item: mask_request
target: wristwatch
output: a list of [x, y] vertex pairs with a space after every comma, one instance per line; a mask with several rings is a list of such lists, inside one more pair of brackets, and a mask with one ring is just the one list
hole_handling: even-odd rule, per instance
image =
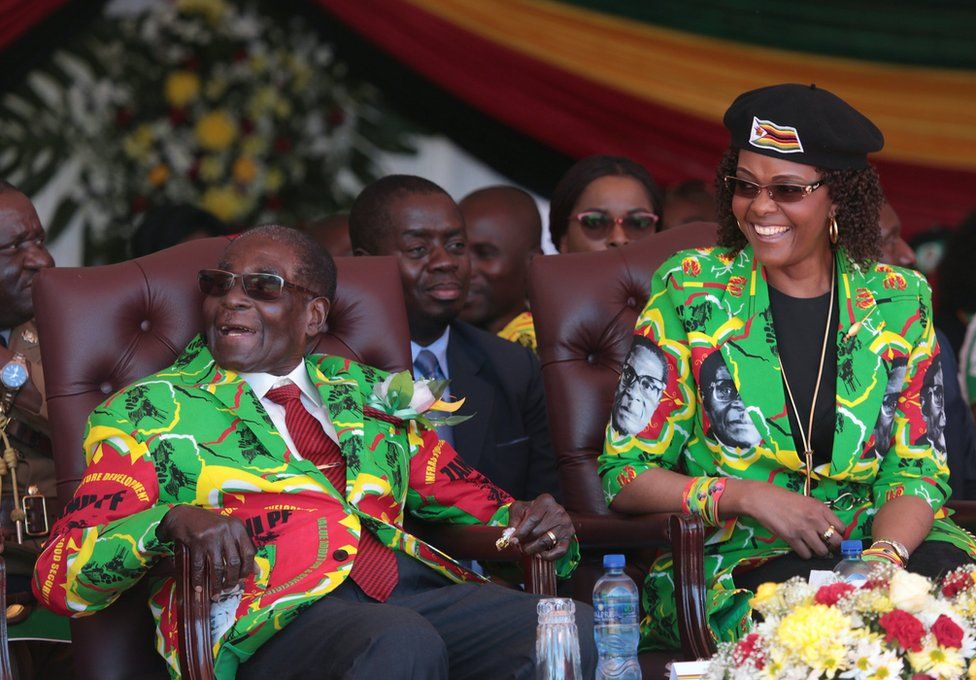
[[27, 381], [29, 377], [27, 360], [22, 353], [15, 353], [11, 359], [0, 370], [0, 387], [2, 387], [2, 394], [0, 394], [0, 415], [6, 415], [10, 412], [12, 404], [19, 391]]
[[872, 543], [872, 547], [879, 543], [890, 546], [891, 548], [903, 562], [906, 565], [910, 557], [910, 554], [907, 548], [903, 543], [889, 539], [877, 539]]

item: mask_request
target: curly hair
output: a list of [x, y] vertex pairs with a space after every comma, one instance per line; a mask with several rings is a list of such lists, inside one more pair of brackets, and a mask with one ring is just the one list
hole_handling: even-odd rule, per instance
[[[822, 181], [829, 191], [831, 199], [837, 206], [836, 217], [839, 227], [839, 247], [843, 247], [849, 257], [859, 265], [866, 266], [879, 260], [881, 256], [881, 236], [879, 217], [884, 198], [877, 172], [873, 166], [864, 169], [820, 170]], [[742, 232], [732, 211], [732, 189], [724, 179], [725, 176], [734, 175], [737, 167], [739, 149], [729, 146], [717, 168], [716, 183], [716, 195], [718, 219], [718, 244], [738, 253], [747, 245], [747, 240]]]

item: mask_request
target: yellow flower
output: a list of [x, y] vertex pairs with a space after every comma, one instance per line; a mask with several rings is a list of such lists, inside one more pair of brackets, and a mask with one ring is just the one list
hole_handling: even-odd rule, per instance
[[131, 158], [138, 160], [143, 160], [148, 155], [153, 143], [153, 133], [150, 125], [142, 124], [123, 140], [123, 148], [126, 154]]
[[170, 170], [165, 164], [158, 164], [148, 173], [148, 181], [151, 186], [156, 187], [166, 183], [170, 176]]
[[265, 179], [265, 186], [268, 191], [275, 192], [284, 184], [285, 178], [284, 173], [280, 170], [276, 168], [270, 168], [266, 174]]
[[216, 151], [224, 149], [232, 143], [238, 134], [235, 122], [226, 112], [218, 110], [207, 114], [198, 121], [195, 127], [195, 134], [201, 146], [206, 149]]
[[767, 582], [760, 585], [756, 592], [755, 596], [750, 601], [750, 606], [754, 608], [759, 608], [759, 606], [767, 602], [776, 596], [778, 587], [777, 583]]
[[212, 183], [223, 178], [225, 170], [224, 161], [218, 156], [211, 155], [204, 158], [200, 161], [199, 174], [200, 178], [206, 182]]
[[850, 631], [850, 620], [840, 611], [832, 607], [816, 604], [798, 606], [778, 624], [776, 636], [779, 643], [786, 647], [789, 653], [814, 669], [830, 671], [844, 667], [846, 663], [846, 641]]
[[232, 169], [232, 173], [235, 180], [243, 184], [249, 184], [257, 177], [257, 166], [253, 160], [247, 156], [241, 156], [235, 162]]
[[246, 199], [231, 186], [209, 187], [201, 197], [201, 207], [212, 213], [225, 222], [230, 222], [244, 215], [249, 210], [249, 205]]
[[215, 24], [219, 22], [228, 6], [221, 0], [178, 0], [176, 4], [178, 11], [190, 14], [199, 14], [204, 16], [211, 24]]
[[179, 70], [172, 73], [167, 77], [165, 85], [165, 96], [168, 103], [172, 106], [178, 108], [182, 108], [198, 97], [200, 90], [200, 81], [198, 76], [191, 71]]
[[226, 78], [219, 77], [215, 77], [206, 84], [204, 88], [204, 92], [207, 98], [212, 101], [220, 99], [226, 91], [228, 83]]
[[251, 117], [256, 119], [261, 117], [266, 112], [275, 108], [279, 97], [277, 92], [273, 87], [266, 86], [258, 89], [251, 98], [248, 104], [248, 112]]
[[268, 63], [267, 57], [265, 55], [258, 53], [250, 55], [250, 66], [252, 71], [256, 73], [260, 73], [267, 69]]
[[968, 680], [976, 680], [976, 658], [974, 658], [969, 665], [967, 674]]
[[919, 673], [923, 673], [939, 679], [961, 678], [965, 667], [964, 658], [958, 649], [949, 648], [938, 646], [926, 647], [920, 652], [909, 652], [907, 656], [912, 668]]
[[291, 115], [292, 109], [290, 102], [285, 99], [279, 99], [275, 104], [275, 113], [277, 117], [283, 119]]
[[241, 146], [242, 152], [246, 155], [254, 157], [263, 156], [267, 150], [269, 145], [269, 140], [264, 136], [256, 134], [246, 136], [242, 141]]

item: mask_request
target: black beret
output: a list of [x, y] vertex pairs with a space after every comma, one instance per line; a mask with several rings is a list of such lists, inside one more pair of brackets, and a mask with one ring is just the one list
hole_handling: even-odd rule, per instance
[[726, 112], [723, 121], [730, 133], [732, 145], [740, 149], [828, 169], [860, 169], [868, 167], [867, 154], [879, 151], [885, 142], [882, 133], [870, 120], [837, 96], [814, 85], [780, 84], [750, 91], [738, 96]]

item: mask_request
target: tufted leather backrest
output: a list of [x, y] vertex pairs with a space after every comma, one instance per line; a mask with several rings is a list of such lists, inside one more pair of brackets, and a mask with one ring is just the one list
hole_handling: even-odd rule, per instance
[[[69, 501], [85, 468], [81, 444], [87, 414], [108, 396], [139, 378], [168, 366], [201, 328], [201, 294], [196, 285], [197, 270], [215, 266], [230, 240], [219, 237], [197, 240], [119, 264], [86, 268], [59, 268], [44, 270], [33, 281], [33, 296], [44, 367], [46, 393], [61, 505]], [[335, 354], [387, 370], [408, 370], [411, 365], [408, 326], [396, 260], [388, 257], [337, 258], [338, 286], [326, 326], [313, 351]], [[134, 593], [95, 616], [74, 622], [76, 669], [79, 677], [119, 678], [156, 677], [162, 666], [151, 651], [152, 630], [144, 600]]]
[[539, 348], [553, 445], [557, 456], [565, 506], [573, 512], [608, 513], [597, 472], [597, 457], [602, 450], [605, 430], [624, 357], [629, 350], [637, 317], [648, 300], [651, 276], [664, 260], [678, 250], [715, 244], [715, 225], [711, 223], [693, 223], [650, 236], [626, 247], [594, 253], [580, 253], [534, 258], [530, 272], [530, 301]]

